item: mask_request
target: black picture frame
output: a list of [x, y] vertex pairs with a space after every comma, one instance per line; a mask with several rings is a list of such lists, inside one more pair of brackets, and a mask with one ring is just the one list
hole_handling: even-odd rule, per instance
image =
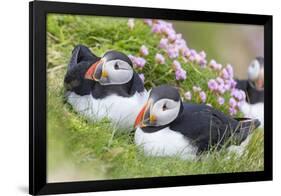
[[59, 183], [47, 183], [46, 168], [46, 90], [46, 17], [47, 13], [56, 13], [86, 15], [111, 16], [142, 18], [156, 18], [177, 20], [198, 21], [224, 23], [247, 24], [264, 25], [264, 56], [266, 65], [272, 65], [272, 23], [273, 17], [269, 15], [260, 15], [197, 11], [163, 9], [136, 7], [115, 6], [56, 2], [32, 1], [29, 5], [29, 20], [30, 24], [29, 41], [29, 55], [30, 63], [29, 72], [30, 76], [29, 97], [29, 122], [30, 126], [29, 139], [29, 193], [34, 195], [41, 194], [71, 193], [97, 191], [117, 190], [147, 188], [213, 184], [272, 180], [272, 77], [272, 66], [265, 66], [265, 124], [264, 147], [264, 171], [254, 172], [229, 173], [221, 174], [210, 174], [186, 176], [160, 177], [129, 179], [88, 181]]

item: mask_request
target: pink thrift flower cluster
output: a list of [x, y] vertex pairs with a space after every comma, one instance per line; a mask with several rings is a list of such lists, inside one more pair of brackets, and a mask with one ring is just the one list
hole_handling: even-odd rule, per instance
[[206, 97], [207, 99], [206, 93], [203, 91], [202, 90], [199, 94], [201, 100], [204, 104], [206, 101]]
[[141, 56], [147, 56], [149, 53], [148, 48], [144, 45], [142, 45], [140, 49], [140, 52]]
[[139, 68], [143, 68], [145, 66], [146, 62], [146, 60], [145, 59], [141, 57], [137, 57], [132, 55], [128, 55], [128, 56], [134, 65], [135, 67]]
[[157, 64], [165, 64], [165, 60], [164, 56], [158, 53], [155, 55], [155, 60]]
[[228, 102], [229, 112], [230, 115], [236, 115], [240, 104], [245, 101], [246, 96], [244, 91], [236, 89], [236, 82], [233, 77], [234, 77], [233, 68], [230, 64], [228, 64], [224, 67], [222, 67], [222, 65], [217, 63], [213, 60], [211, 60], [209, 64], [210, 67], [215, 70], [219, 70], [219, 77], [218, 77], [214, 79], [210, 79], [208, 82], [208, 86], [209, 90], [218, 95], [217, 102], [219, 105], [223, 105], [225, 102], [224, 98], [220, 96], [227, 92], [230, 92], [231, 96], [231, 97]]
[[[213, 59], [208, 62], [206, 61], [207, 54], [203, 51], [197, 52], [197, 51], [188, 47], [186, 41], [183, 39], [182, 34], [176, 32], [172, 23], [163, 20], [151, 19], [144, 19], [144, 23], [150, 28], [152, 32], [160, 37], [156, 54], [153, 54], [153, 51], [150, 51], [146, 45], [142, 45], [139, 50], [139, 56], [135, 56], [129, 55], [129, 57], [132, 61], [135, 68], [139, 68], [140, 70], [145, 66], [147, 62], [146, 58], [151, 55], [150, 52], [154, 55], [154, 62], [150, 62], [157, 66], [172, 62], [171, 67], [174, 72], [176, 81], [184, 81], [187, 77], [187, 73], [183, 66], [183, 63], [195, 64], [203, 68], [207, 67], [216, 73], [216, 77], [211, 79], [207, 83], [207, 89], [204, 89], [203, 86], [193, 86], [191, 91], [184, 92], [184, 97], [187, 101], [193, 99], [211, 106], [226, 106], [230, 115], [236, 115], [239, 110], [239, 106], [244, 102], [246, 97], [244, 91], [236, 89], [236, 82], [234, 79], [233, 67], [229, 64], [224, 66]], [[128, 27], [133, 30], [135, 24], [133, 19], [128, 19]], [[144, 74], [140, 73], [139, 76], [144, 82]], [[208, 100], [207, 97], [207, 92], [213, 92], [208, 94]], [[214, 101], [216, 102], [209, 103], [209, 101]], [[230, 98], [225, 98], [230, 96]]]
[[[192, 88], [193, 94], [197, 94], [199, 97], [200, 102], [205, 103], [207, 99], [207, 95], [206, 94], [201, 88], [197, 86], [193, 86]], [[188, 100], [191, 100], [192, 96], [191, 92], [189, 91], [188, 90], [185, 94], [185, 98]]]
[[222, 69], [222, 65], [218, 63], [213, 59], [211, 60], [210, 61], [208, 65], [211, 69], [216, 70], [221, 70]]
[[156, 33], [162, 37], [158, 46], [159, 48], [163, 49], [170, 59], [175, 59], [179, 57], [183, 58], [186, 62], [190, 61], [198, 64], [203, 67], [205, 67], [207, 63], [206, 58], [206, 52], [202, 51], [198, 53], [193, 49], [189, 49], [187, 45], [185, 40], [182, 38], [182, 34], [176, 33], [175, 29], [173, 27], [172, 23], [167, 22], [162, 20], [152, 20], [146, 19], [145, 22], [147, 25], [151, 27], [152, 32]]
[[225, 101], [226, 100], [222, 97], [218, 97], [217, 102], [220, 104], [218, 105], [223, 105]]
[[172, 66], [174, 68], [175, 72], [175, 76], [176, 80], [185, 80], [186, 78], [186, 71], [182, 68], [180, 63], [176, 60], [174, 60]]

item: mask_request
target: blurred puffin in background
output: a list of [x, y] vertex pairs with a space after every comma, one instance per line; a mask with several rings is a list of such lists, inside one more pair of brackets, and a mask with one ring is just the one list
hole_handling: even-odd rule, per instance
[[66, 99], [72, 106], [74, 110], [92, 120], [99, 120], [106, 117], [119, 127], [124, 128], [133, 128], [134, 121], [138, 111], [146, 100], [147, 98], [147, 94], [143, 82], [137, 73], [133, 69], [132, 63], [128, 56], [118, 51], [109, 51], [104, 54], [103, 57], [98, 57], [91, 52], [87, 46], [79, 45], [74, 48], [70, 62], [68, 66], [64, 81], [66, 92]]
[[259, 120], [255, 119], [246, 119], [248, 118], [237, 119], [230, 117], [219, 111], [213, 108], [203, 104], [196, 104], [182, 103], [178, 90], [170, 86], [164, 85], [151, 89], [148, 100], [140, 111], [136, 119], [135, 124], [136, 129], [135, 136], [135, 141], [136, 145], [143, 149], [146, 155], [157, 156], [173, 156], [177, 155], [184, 159], [193, 159], [197, 155], [214, 147], [219, 150], [223, 145], [227, 145], [231, 137], [235, 143], [239, 145], [246, 139], [253, 129], [257, 128], [260, 124]]
[[236, 80], [237, 82], [236, 88], [240, 89], [245, 91], [246, 95], [246, 102], [244, 103], [240, 106], [240, 110], [243, 112], [245, 117], [254, 118], [258, 118], [261, 122], [261, 126], [263, 126], [264, 122], [264, 58], [262, 57], [256, 57], [250, 64], [248, 67], [248, 79], [246, 80]]

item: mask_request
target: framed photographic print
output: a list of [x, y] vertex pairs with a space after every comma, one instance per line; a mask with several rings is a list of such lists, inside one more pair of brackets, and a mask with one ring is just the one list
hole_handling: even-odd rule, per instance
[[130, 189], [194, 185], [272, 180], [272, 16], [149, 8], [35, 1], [29, 3], [30, 13], [30, 177], [30, 194], [51, 194]]

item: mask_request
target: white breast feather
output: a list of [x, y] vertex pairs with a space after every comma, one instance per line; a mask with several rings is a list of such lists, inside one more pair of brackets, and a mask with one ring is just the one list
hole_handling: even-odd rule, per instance
[[240, 107], [240, 109], [244, 115], [245, 117], [252, 118], [256, 118], [256, 119], [260, 120], [261, 124], [260, 128], [261, 127], [265, 126], [264, 125], [264, 103], [248, 104], [250, 103], [244, 102]]
[[110, 119], [113, 123], [122, 128], [133, 128], [134, 122], [137, 115], [147, 99], [147, 92], [140, 93], [136, 92], [134, 96], [130, 97], [123, 97], [115, 95], [111, 95], [101, 99], [95, 99], [90, 95], [80, 96], [73, 92], [68, 94], [67, 100], [77, 112], [92, 120], [100, 120], [106, 117]]
[[145, 154], [149, 156], [178, 156], [183, 159], [187, 159], [190, 160], [195, 158], [196, 156], [197, 148], [193, 146], [187, 138], [186, 138], [181, 134], [177, 132], [172, 130], [168, 127], [167, 127], [163, 129], [162, 130], [151, 133], [147, 133], [143, 132], [141, 128], [137, 128], [136, 132], [135, 133], [135, 142], [137, 146], [141, 147], [144, 151]]

